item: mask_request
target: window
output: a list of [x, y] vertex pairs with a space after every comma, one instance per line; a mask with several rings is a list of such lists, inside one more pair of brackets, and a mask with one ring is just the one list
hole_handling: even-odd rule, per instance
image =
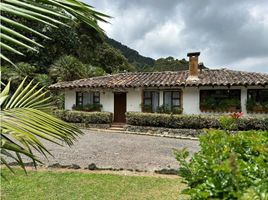
[[159, 106], [159, 92], [157, 91], [144, 91], [143, 98], [143, 111], [146, 112], [156, 112]]
[[99, 92], [77, 92], [76, 95], [76, 105], [79, 106], [87, 105], [92, 104], [99, 104], [100, 102], [100, 96]]
[[236, 112], [241, 110], [241, 92], [242, 91], [233, 89], [229, 90], [221, 89], [223, 90], [200, 90], [200, 107], [201, 111], [207, 111], [205, 110], [212, 111], [219, 111]]
[[251, 112], [263, 112], [267, 113], [268, 111], [268, 89], [250, 89], [248, 90], [247, 105], [247, 110]]
[[166, 106], [170, 111], [179, 110], [177, 109], [181, 108], [181, 92], [179, 91], [164, 91], [164, 106]]

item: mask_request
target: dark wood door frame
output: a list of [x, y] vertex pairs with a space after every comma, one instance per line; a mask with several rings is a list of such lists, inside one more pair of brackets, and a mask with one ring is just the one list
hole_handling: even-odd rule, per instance
[[127, 96], [125, 92], [115, 92], [114, 95], [114, 122], [118, 122], [125, 123], [126, 121], [126, 115], [125, 117], [126, 110], [126, 106]]

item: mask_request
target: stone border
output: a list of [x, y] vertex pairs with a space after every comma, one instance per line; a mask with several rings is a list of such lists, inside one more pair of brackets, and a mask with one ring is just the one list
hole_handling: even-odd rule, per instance
[[87, 128], [91, 129], [89, 128], [105, 129], [109, 129], [111, 126], [111, 124], [95, 124], [81, 123], [69, 123], [71, 124], [79, 127], [80, 128]]
[[[152, 173], [168, 175], [178, 175], [178, 169], [168, 168], [169, 169], [165, 168], [161, 169], [152, 171], [136, 169], [128, 168], [129, 169], [121, 168], [114, 168], [110, 167], [106, 168], [102, 167], [98, 167], [95, 163], [92, 163], [87, 166], [89, 167], [86, 167], [82, 170], [97, 171], [125, 171], [143, 173]], [[78, 170], [82, 169], [79, 165], [75, 164], [65, 165], [63, 165], [59, 163], [54, 163], [49, 165], [37, 164], [36, 165], [32, 162], [27, 162], [29, 163], [24, 163], [24, 166], [27, 167], [42, 167], [48, 169], [67, 169]], [[13, 167], [21, 167], [16, 162], [12, 162], [8, 164]]]
[[[199, 141], [197, 140], [200, 140], [196, 137], [192, 137], [177, 135], [170, 135], [158, 134], [151, 132], [136, 132], [132, 131], [118, 130], [105, 129], [91, 128], [85, 128], [85, 130], [89, 130], [99, 132], [115, 133], [126, 134], [143, 135], [147, 136], [162, 137], [178, 139], [193, 140]], [[186, 130], [188, 130], [187, 128]]]
[[138, 126], [128, 125], [128, 124], [124, 126], [124, 130], [127, 132], [131, 132], [148, 135], [154, 135], [158, 136], [175, 138], [188, 139], [197, 139], [200, 134], [204, 134], [205, 132], [205, 130], [201, 129], [178, 129], [159, 127], [142, 126]]

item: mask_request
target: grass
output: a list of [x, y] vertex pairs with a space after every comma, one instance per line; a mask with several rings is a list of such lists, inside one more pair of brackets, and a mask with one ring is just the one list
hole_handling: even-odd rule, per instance
[[181, 199], [185, 197], [185, 196], [179, 194], [181, 190], [185, 188], [184, 184], [180, 183], [181, 179], [179, 178], [171, 178], [139, 176], [128, 176], [112, 174], [99, 174], [93, 173], [71, 172], [47, 171], [29, 171], [27, 176], [22, 170], [18, 169], [15, 170], [15, 175], [11, 174], [7, 169], [2, 169], [2, 171], [8, 180], [1, 180], [1, 199], [6, 200], [27, 200], [53, 200], [67, 199], [70, 200], [88, 199], [97, 200], [123, 200], [131, 199], [144, 200], [155, 199], [159, 200], [163, 199], [166, 200]]

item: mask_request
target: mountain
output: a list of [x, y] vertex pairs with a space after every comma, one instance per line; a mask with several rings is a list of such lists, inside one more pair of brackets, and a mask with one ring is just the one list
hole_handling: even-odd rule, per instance
[[138, 51], [134, 50], [123, 44], [111, 38], [106, 37], [105, 42], [107, 43], [112, 47], [120, 51], [128, 61], [131, 65], [135, 66], [136, 70], [139, 71], [175, 71], [184, 70], [188, 69], [188, 61], [184, 59], [184, 58], [180, 60], [174, 58], [170, 56], [165, 58], [160, 58], [156, 60], [152, 59], [154, 58], [147, 57], [140, 55]]
[[147, 57], [140, 55], [137, 51], [132, 49], [125, 45], [113, 39], [107, 37], [106, 40], [106, 41], [108, 44], [116, 49], [120, 50], [123, 55], [127, 58], [128, 62], [136, 67], [138, 71], [139, 71], [146, 68], [150, 68], [154, 66], [155, 61], [153, 58]]

